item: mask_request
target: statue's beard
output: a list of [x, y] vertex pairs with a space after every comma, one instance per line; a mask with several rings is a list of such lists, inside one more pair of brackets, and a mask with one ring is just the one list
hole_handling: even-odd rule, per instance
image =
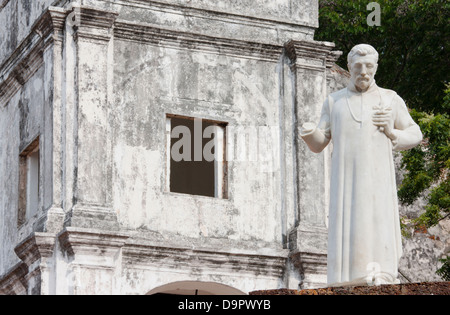
[[355, 86], [358, 88], [363, 91], [368, 89], [370, 86], [372, 81], [370, 77], [367, 76], [363, 77], [360, 76], [356, 79]]

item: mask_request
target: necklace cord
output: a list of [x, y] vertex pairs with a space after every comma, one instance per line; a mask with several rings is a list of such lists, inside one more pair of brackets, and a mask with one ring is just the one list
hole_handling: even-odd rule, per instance
[[[349, 90], [347, 87], [347, 91], [346, 100], [348, 108], [353, 119], [358, 123], [362, 124], [363, 108], [363, 93], [359, 93], [361, 94], [361, 107], [360, 105], [361, 111], [361, 119], [358, 119], [353, 112], [350, 105], [349, 96]], [[386, 109], [384, 107], [383, 100], [381, 94], [380, 88], [378, 86], [377, 89], [380, 99], [378, 106], [377, 106], [372, 109], [378, 110], [382, 110]]]

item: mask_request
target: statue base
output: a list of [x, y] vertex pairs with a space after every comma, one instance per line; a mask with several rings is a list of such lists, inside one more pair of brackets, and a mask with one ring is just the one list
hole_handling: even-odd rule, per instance
[[450, 282], [427, 282], [423, 283], [414, 283], [391, 285], [369, 286], [334, 287], [319, 289], [295, 290], [284, 289], [274, 290], [268, 290], [251, 292], [250, 295], [450, 295]]

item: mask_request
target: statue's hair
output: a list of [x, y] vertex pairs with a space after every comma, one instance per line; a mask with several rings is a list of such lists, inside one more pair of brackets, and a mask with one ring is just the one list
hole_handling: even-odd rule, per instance
[[375, 49], [375, 48], [370, 45], [366, 44], [359, 44], [352, 48], [352, 49], [348, 55], [347, 60], [348, 60], [348, 64], [351, 64], [353, 57], [357, 55], [364, 56], [368, 55], [372, 55], [376, 58], [376, 62], [378, 62], [379, 56], [378, 52]]

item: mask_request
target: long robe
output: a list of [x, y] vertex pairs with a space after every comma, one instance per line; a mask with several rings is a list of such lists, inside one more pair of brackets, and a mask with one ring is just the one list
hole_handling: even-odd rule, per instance
[[[392, 150], [406, 150], [418, 145], [422, 139], [422, 134], [418, 126], [411, 117], [403, 100], [393, 91], [379, 88], [374, 82], [366, 92], [359, 93], [351, 83], [347, 88], [330, 95], [324, 104], [319, 124], [314, 132], [300, 135], [314, 152], [321, 152], [331, 140], [333, 144], [330, 197], [328, 247], [328, 285], [357, 284], [380, 284], [397, 282], [399, 260], [402, 255], [402, 248], [394, 165]], [[397, 140], [391, 141], [372, 121], [372, 117], [376, 110], [390, 108], [392, 112], [391, 125]]]

